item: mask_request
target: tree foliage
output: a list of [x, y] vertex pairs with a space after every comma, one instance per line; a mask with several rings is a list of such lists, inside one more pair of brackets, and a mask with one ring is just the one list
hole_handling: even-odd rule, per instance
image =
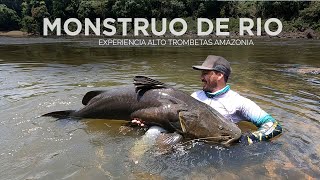
[[24, 0], [0, 0], [0, 4], [3, 4], [7, 6], [7, 8], [9, 8], [15, 11], [16, 11], [16, 12], [20, 17], [21, 15], [21, 5], [23, 1]]
[[22, 28], [26, 31], [30, 33], [38, 34], [42, 32], [42, 30], [43, 18], [48, 17], [50, 16], [45, 1], [35, 0], [24, 0], [24, 2], [22, 4], [22, 20], [21, 25], [22, 23]]
[[16, 12], [12, 9], [8, 8], [6, 5], [2, 4], [0, 4], [0, 30], [13, 30], [18, 28], [19, 26], [20, 19]]
[[220, 17], [237, 18], [242, 17], [255, 18], [259, 17], [264, 19], [268, 18], [275, 17], [294, 24], [318, 28], [320, 16], [320, 2], [300, 1], [224, 1], [211, 0], [209, 1], [185, 0], [63, 0], [0, 0], [1, 10], [0, 15], [1, 21], [0, 28], [5, 30], [21, 28], [29, 32], [37, 33], [41, 32], [41, 25], [44, 17], [48, 17], [51, 19], [60, 18], [64, 21], [69, 18], [77, 18], [83, 21], [86, 18], [94, 19], [99, 18], [103, 19], [108, 17], [113, 18], [124, 17], [133, 18], [137, 17], [142, 18], [165, 18], [172, 19], [178, 17], [194, 19], [200, 17], [210, 18], [211, 19]]

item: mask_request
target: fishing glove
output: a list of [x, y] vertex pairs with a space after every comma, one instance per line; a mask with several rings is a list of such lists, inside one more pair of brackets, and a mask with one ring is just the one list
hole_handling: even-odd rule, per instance
[[257, 142], [270, 140], [272, 138], [282, 133], [282, 127], [277, 123], [279, 122], [269, 122], [264, 124], [258, 129], [258, 131], [251, 132], [247, 132], [242, 134], [239, 140], [240, 143], [247, 145]]

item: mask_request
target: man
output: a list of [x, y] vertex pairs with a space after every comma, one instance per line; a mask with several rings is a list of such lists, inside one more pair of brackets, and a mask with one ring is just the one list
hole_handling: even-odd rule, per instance
[[[240, 142], [246, 144], [252, 144], [253, 142], [266, 141], [282, 133], [282, 129], [278, 122], [270, 115], [264, 111], [256, 104], [252, 101], [246, 98], [231, 90], [229, 85], [226, 84], [231, 73], [231, 69], [230, 64], [227, 60], [219, 56], [209, 55], [206, 59], [201, 66], [193, 66], [193, 69], [201, 71], [201, 80], [203, 83], [203, 90], [195, 91], [191, 96], [200, 101], [207, 104], [216, 110], [221, 114], [231, 121], [235, 123], [239, 122], [243, 120], [249, 121], [253, 123], [259, 129], [251, 133], [244, 133], [240, 139]], [[132, 120], [132, 122], [144, 127], [144, 124], [138, 120]]]
[[252, 144], [253, 142], [264, 141], [268, 140], [282, 133], [282, 129], [278, 122], [270, 115], [264, 111], [256, 104], [252, 101], [246, 98], [231, 90], [229, 85], [226, 84], [231, 73], [230, 63], [224, 58], [219, 56], [209, 55], [206, 59], [201, 66], [193, 66], [193, 69], [201, 71], [201, 80], [203, 83], [203, 90], [198, 91], [194, 92], [191, 96], [200, 101], [205, 103], [209, 105], [232, 122], [236, 123], [243, 120], [249, 121], [259, 128], [257, 131], [250, 133], [243, 134], [241, 139], [242, 143]]

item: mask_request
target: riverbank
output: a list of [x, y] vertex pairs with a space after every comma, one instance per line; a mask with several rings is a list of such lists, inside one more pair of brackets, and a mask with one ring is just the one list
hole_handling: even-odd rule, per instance
[[0, 36], [13, 37], [26, 37], [32, 35], [30, 34], [29, 33], [17, 30], [13, 31], [0, 31]]

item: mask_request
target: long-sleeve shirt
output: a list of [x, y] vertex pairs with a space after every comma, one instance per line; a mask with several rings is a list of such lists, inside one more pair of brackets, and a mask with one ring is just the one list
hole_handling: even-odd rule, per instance
[[201, 90], [194, 92], [191, 96], [200, 101], [207, 104], [216, 110], [225, 117], [231, 121], [235, 123], [243, 120], [250, 121], [260, 129], [252, 134], [259, 140], [267, 140], [281, 133], [282, 129], [278, 122], [270, 115], [263, 110], [255, 103], [249, 99], [242, 96], [230, 89], [228, 84], [226, 87], [216, 92], [212, 93], [206, 92]]

